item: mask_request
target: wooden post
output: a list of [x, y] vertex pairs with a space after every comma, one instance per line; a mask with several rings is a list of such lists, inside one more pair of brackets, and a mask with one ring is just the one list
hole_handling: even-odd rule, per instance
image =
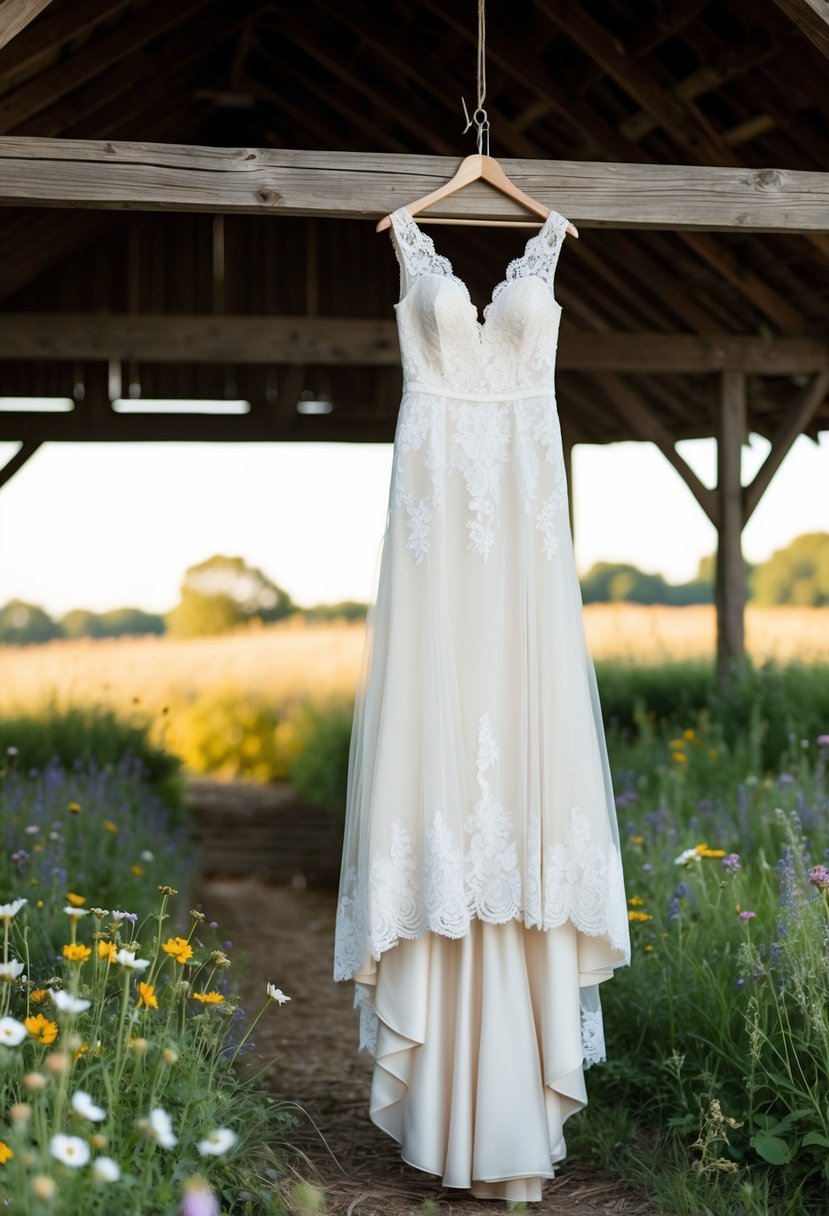
[[741, 539], [743, 520], [741, 473], [741, 449], [745, 427], [746, 388], [745, 375], [740, 372], [726, 372], [722, 374], [717, 431], [717, 450], [719, 518], [716, 570], [717, 654], [718, 679], [723, 686], [728, 686], [735, 670], [744, 660], [744, 610], [746, 594]]

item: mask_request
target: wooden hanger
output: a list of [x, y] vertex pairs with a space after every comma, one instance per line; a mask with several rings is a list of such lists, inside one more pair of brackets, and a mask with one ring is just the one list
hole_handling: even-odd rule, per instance
[[[435, 203], [455, 193], [478, 179], [485, 181], [532, 212], [543, 221], [551, 210], [528, 195], [509, 179], [499, 162], [491, 156], [478, 153], [465, 157], [452, 178], [440, 187], [412, 203], [406, 204], [406, 209], [412, 217]], [[466, 225], [517, 227], [535, 227], [534, 221], [503, 221], [457, 217], [448, 218], [424, 216], [421, 222]], [[376, 224], [376, 231], [380, 232], [390, 226], [391, 216], [387, 215]], [[566, 231], [577, 238], [578, 232], [575, 226], [568, 222]]]

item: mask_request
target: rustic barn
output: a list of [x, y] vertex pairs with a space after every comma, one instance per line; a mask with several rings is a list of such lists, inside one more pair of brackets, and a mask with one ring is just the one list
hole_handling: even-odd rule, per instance
[[[1, 0], [0, 5], [0, 181], [4, 242], [0, 276], [0, 437], [22, 445], [0, 474], [3, 483], [46, 441], [392, 441], [400, 392], [399, 359], [391, 306], [397, 295], [397, 265], [375, 220], [446, 180], [475, 143], [463, 130], [461, 95], [474, 105], [478, 30], [475, 4], [428, 0], [232, 0]], [[719, 669], [725, 674], [743, 652], [741, 531], [794, 440], [829, 428], [829, 72], [829, 23], [821, 0], [644, 1], [490, 0], [487, 9], [487, 97], [492, 153], [521, 188], [579, 225], [556, 279], [563, 310], [557, 383], [565, 445], [646, 439], [660, 447], [718, 530]], [[481, 306], [528, 234], [510, 227], [444, 226], [439, 239]], [[435, 209], [435, 215], [515, 220], [517, 205], [485, 187], [471, 187]], [[676, 440], [711, 436], [718, 439], [718, 485], [705, 487], [675, 448]], [[740, 485], [740, 446], [752, 431], [771, 441], [770, 455], [751, 484]], [[175, 410], [176, 399], [214, 402], [208, 414]], [[55, 398], [55, 409], [34, 409], [25, 398]]]

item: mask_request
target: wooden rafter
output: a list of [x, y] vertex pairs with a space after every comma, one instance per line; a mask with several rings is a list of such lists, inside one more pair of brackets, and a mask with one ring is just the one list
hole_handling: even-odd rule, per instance
[[796, 406], [785, 416], [772, 440], [771, 450], [752, 481], [743, 491], [743, 526], [747, 522], [796, 439], [807, 427], [823, 404], [829, 391], [829, 369], [818, 373], [802, 393]]
[[[457, 167], [457, 158], [369, 153], [329, 152], [4, 137], [0, 139], [0, 202], [39, 205], [321, 216], [371, 219], [446, 180]], [[594, 162], [502, 160], [507, 173], [528, 192], [586, 226], [782, 232], [821, 230], [829, 218], [829, 173], [765, 169], [753, 171], [666, 165], [632, 166]], [[506, 219], [526, 216], [505, 196], [472, 187], [433, 208], [434, 215]]]
[[39, 15], [50, 4], [52, 0], [0, 0], [0, 48], [9, 43]]
[[0, 466], [0, 486], [5, 485], [11, 478], [35, 453], [42, 444], [38, 439], [31, 439], [23, 442], [18, 450], [4, 465]]
[[825, 57], [829, 58], [829, 2], [825, 0], [775, 0], [778, 6], [798, 27], [810, 40]]
[[[308, 364], [394, 366], [400, 362], [395, 321], [324, 316], [289, 316], [0, 312], [0, 360], [126, 359], [168, 363]], [[727, 335], [701, 336], [638, 332], [587, 333], [563, 329], [557, 363], [562, 370], [665, 374], [713, 373], [728, 370], [768, 376], [801, 375], [829, 370], [829, 343], [807, 338], [758, 338]]]

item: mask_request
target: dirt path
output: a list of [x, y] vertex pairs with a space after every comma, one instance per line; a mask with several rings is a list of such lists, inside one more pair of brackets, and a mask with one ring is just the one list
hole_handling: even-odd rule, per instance
[[[465, 1191], [443, 1189], [439, 1179], [402, 1163], [397, 1144], [373, 1125], [368, 1116], [368, 1092], [373, 1060], [357, 1050], [357, 1012], [352, 1008], [353, 985], [332, 981], [335, 892], [328, 890], [297, 890], [288, 885], [271, 885], [259, 878], [214, 877], [203, 882], [198, 896], [209, 919], [218, 921], [223, 935], [233, 942], [232, 956], [245, 962], [244, 994], [252, 1011], [258, 1008], [270, 980], [292, 997], [290, 1003], [270, 1009], [254, 1033], [257, 1060], [275, 1060], [265, 1075], [274, 1092], [299, 1104], [300, 1125], [291, 1141], [308, 1159], [301, 1172], [325, 1188], [328, 1216], [408, 1216], [427, 1198], [437, 1205], [434, 1212], [467, 1216], [506, 1212], [506, 1203], [474, 1200]], [[575, 1216], [599, 1213], [647, 1213], [646, 1204], [621, 1192], [617, 1185], [592, 1168], [565, 1163], [556, 1179], [544, 1184], [544, 1199], [527, 1210], [549, 1216]]]

